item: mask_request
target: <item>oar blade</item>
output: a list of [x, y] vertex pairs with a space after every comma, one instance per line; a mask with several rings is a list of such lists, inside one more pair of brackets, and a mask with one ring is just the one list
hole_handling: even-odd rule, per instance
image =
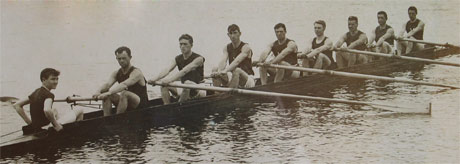
[[15, 97], [5, 96], [1, 97], [0, 96], [0, 101], [2, 104], [2, 106], [9, 105], [11, 105], [17, 102], [19, 99]]
[[[398, 106], [380, 105], [371, 105], [375, 108], [381, 109], [383, 110], [390, 111], [398, 113], [415, 114], [427, 114], [431, 115], [431, 103], [426, 104], [424, 103], [422, 104], [416, 104], [409, 106], [404, 106], [398, 105]], [[395, 104], [397, 104], [396, 102]]]

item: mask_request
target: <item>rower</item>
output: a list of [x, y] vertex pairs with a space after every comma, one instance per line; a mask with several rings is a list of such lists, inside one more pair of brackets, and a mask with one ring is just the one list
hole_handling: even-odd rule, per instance
[[[394, 30], [391, 26], [386, 24], [387, 18], [388, 20], [387, 13], [384, 11], [380, 11], [377, 13], [377, 17], [379, 26], [376, 27], [370, 35], [369, 37], [368, 48], [373, 52], [391, 54], [389, 53], [393, 52], [392, 47], [394, 44]], [[375, 40], [375, 44], [373, 44], [374, 42]]]
[[[286, 31], [287, 33], [286, 27], [283, 23], [279, 23], [275, 25], [274, 29], [277, 39], [277, 40], [272, 43], [268, 45], [267, 50], [263, 51], [257, 63], [274, 64], [284, 65], [288, 66], [292, 66], [297, 64], [297, 47], [296, 43], [292, 40], [286, 38]], [[289, 70], [268, 68], [263, 67], [259, 68], [261, 81], [262, 85], [267, 84], [268, 76], [267, 78], [267, 73], [271, 75], [275, 74], [274, 83], [280, 82], [285, 79], [290, 78], [294, 78], [298, 77], [298, 73]], [[270, 53], [271, 51], [275, 57], [271, 60], [266, 60]]]
[[[182, 34], [179, 38], [180, 47], [182, 54], [176, 56], [174, 61], [171, 62], [167, 68], [160, 72], [161, 73], [147, 82], [150, 84], [155, 86], [155, 82], [166, 84], [170, 83], [180, 78], [181, 83], [188, 84], [198, 84], [202, 82], [204, 78], [204, 63], [205, 59], [200, 55], [192, 51], [191, 49], [193, 46], [193, 38], [188, 34]], [[183, 89], [183, 90], [179, 98], [179, 102], [182, 102], [192, 98], [196, 98], [205, 96], [205, 91], [200, 91], [192, 89]], [[162, 86], [161, 89], [162, 99], [164, 104], [170, 104], [170, 92], [177, 97], [177, 90], [174, 88], [166, 87]], [[173, 75], [167, 76], [171, 73], [177, 65], [179, 72]]]
[[[424, 27], [425, 25], [420, 19], [416, 18], [417, 12], [417, 8], [413, 6], [412, 6], [408, 8], [408, 13], [410, 20], [403, 24], [402, 30], [398, 36], [398, 38], [407, 38], [412, 39], [423, 40]], [[423, 49], [423, 45], [420, 43], [416, 43], [405, 41], [398, 40], [397, 43], [398, 55], [406, 54], [415, 51]]]
[[[310, 60], [314, 62], [313, 68], [320, 69], [325, 69], [332, 68], [332, 69], [336, 67], [336, 64], [333, 58], [331, 49], [333, 45], [332, 41], [324, 35], [324, 32], [326, 27], [326, 23], [322, 20], [317, 20], [319, 21], [314, 22], [314, 30], [316, 37], [308, 41], [306, 50], [298, 55], [299, 58], [303, 58], [302, 61], [302, 66], [304, 67], [311, 68]], [[304, 71], [303, 76], [308, 75]]]
[[[343, 43], [346, 43], [346, 49], [353, 49], [360, 50], [362, 51], [366, 49], [367, 39], [367, 37], [365, 33], [357, 29], [358, 25], [358, 18], [354, 16], [350, 16], [348, 19], [348, 24], [349, 32], [348, 32], [339, 39], [334, 47], [338, 49], [342, 47]], [[366, 55], [354, 54], [346, 52], [337, 51], [336, 56], [338, 69], [339, 68], [349, 67], [355, 64], [361, 64], [366, 63], [368, 62], [368, 58]]]
[[[57, 88], [60, 72], [52, 68], [46, 68], [41, 71], [40, 78], [42, 86], [36, 90], [26, 98], [14, 104], [14, 107], [18, 113], [28, 125], [30, 127], [33, 129], [40, 129], [51, 122], [55, 130], [58, 131], [62, 130], [63, 128], [62, 124], [64, 124], [82, 120], [83, 118], [83, 112], [81, 109], [67, 110], [58, 110], [52, 106], [55, 98], [54, 94], [50, 91]], [[31, 119], [26, 115], [23, 106], [29, 104], [30, 102], [30, 113]]]
[[[240, 28], [235, 24], [228, 26], [228, 34], [227, 34], [231, 41], [231, 43], [227, 44], [223, 49], [223, 54], [220, 61], [218, 67], [214, 68], [211, 77], [213, 77], [213, 86], [226, 86], [231, 88], [235, 88], [239, 87], [246, 88], [255, 87], [255, 81], [253, 76], [254, 72], [252, 68], [252, 60], [251, 60], [253, 53], [250, 47], [247, 43], [241, 41], [240, 39], [241, 33]], [[229, 65], [225, 66], [228, 60]]]
[[[93, 97], [103, 101], [102, 108], [103, 106], [104, 116], [108, 116], [113, 114], [112, 107], [113, 103], [116, 107], [116, 114], [123, 113], [127, 110], [132, 110], [137, 108], [141, 108], [146, 106], [148, 101], [146, 81], [143, 74], [140, 69], [133, 66], [130, 62], [132, 58], [131, 54], [131, 50], [127, 47], [123, 46], [115, 50], [115, 55], [118, 62], [121, 68], [113, 72], [110, 76], [108, 81], [102, 85], [100, 89], [93, 95]], [[115, 82], [118, 82], [119, 84], [112, 88]]]

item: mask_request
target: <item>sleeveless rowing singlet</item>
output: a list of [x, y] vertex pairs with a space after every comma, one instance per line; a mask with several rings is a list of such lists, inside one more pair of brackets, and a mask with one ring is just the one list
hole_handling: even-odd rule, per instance
[[[194, 70], [191, 71], [186, 74], [181, 78], [181, 82], [183, 83], [188, 80], [192, 81], [198, 84], [199, 83], [204, 79], [204, 65], [200, 66]], [[202, 56], [193, 52], [192, 51], [192, 55], [185, 60], [183, 54], [176, 56], [175, 60], [178, 67], [179, 71], [189, 64], [195, 59]]]
[[[388, 29], [392, 28], [391, 26], [387, 25], [386, 26], [384, 29], [379, 28], [381, 27], [379, 26], [378, 25], [375, 29], [375, 42], [376, 42], [384, 35], [385, 35]], [[393, 36], [391, 37], [386, 39], [385, 41], [389, 43], [390, 45], [394, 45], [394, 38]]]
[[[420, 22], [420, 20], [418, 19], [416, 19], [415, 22], [411, 23], [410, 20], [406, 23], [406, 32], [410, 32], [412, 30], [417, 27]], [[413, 35], [414, 38], [419, 40], [423, 40], [423, 37], [424, 29], [423, 29], [419, 31]]]
[[[358, 40], [360, 35], [364, 33], [358, 30], [357, 34], [355, 35], [351, 35], [351, 33], [349, 32], [346, 33], [346, 38], [345, 42], [347, 43], [347, 47], [348, 46], [355, 41]], [[364, 50], [368, 47], [364, 44], [366, 43], [362, 43], [362, 44], [355, 47], [354, 49], [359, 50]]]
[[[315, 49], [320, 47], [324, 45], [326, 40], [329, 38], [327, 37], [325, 37], [321, 43], [317, 44], [317, 38], [315, 37], [312, 42], [312, 49]], [[324, 54], [330, 59], [331, 63], [334, 63], [334, 60], [332, 56], [332, 51], [330, 50], [325, 51], [321, 52]]]
[[[232, 43], [230, 43], [227, 45], [227, 49], [229, 61], [229, 64], [231, 64], [236, 57], [241, 53], [242, 49], [242, 47], [247, 43], [241, 42], [239, 46], [236, 48], [233, 47]], [[251, 60], [252, 54], [252, 50], [249, 55], [250, 55], [249, 58], [244, 59], [237, 67], [242, 69], [244, 71], [249, 75], [254, 75], [254, 73], [252, 67], [252, 58]]]
[[[278, 40], [276, 40], [273, 44], [273, 46], [271, 50], [274, 54], [274, 56], [276, 56], [280, 54], [286, 47], [287, 49], [287, 45], [290, 41], [294, 41], [293, 40], [287, 39], [286, 40], [283, 44], [279, 44]], [[293, 65], [297, 64], [297, 56], [296, 52], [293, 52], [284, 57], [283, 61], [285, 61]]]
[[[128, 87], [128, 91], [129, 91], [135, 94], [140, 97], [140, 102], [137, 108], [143, 107], [147, 104], [148, 100], [147, 89], [147, 84], [146, 84], [143, 86], [138, 83], [136, 83], [133, 85]], [[129, 71], [125, 74], [123, 73], [121, 67], [118, 71], [116, 77], [116, 79], [118, 83], [122, 83], [124, 81], [129, 78], [130, 74], [134, 69], [139, 69], [133, 66], [128, 70]], [[145, 78], [144, 76], [144, 80], [145, 82]]]

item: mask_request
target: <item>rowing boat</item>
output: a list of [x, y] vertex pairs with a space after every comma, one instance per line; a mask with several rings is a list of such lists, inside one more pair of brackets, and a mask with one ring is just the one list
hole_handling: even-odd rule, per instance
[[[185, 119], [190, 120], [191, 118], [200, 119], [216, 113], [225, 113], [239, 107], [249, 107], [255, 102], [263, 101], [284, 100], [286, 99], [249, 96], [242, 95], [238, 97], [231, 94], [222, 94], [218, 95], [213, 95], [184, 102], [180, 102], [164, 105], [160, 99], [149, 100], [148, 107], [116, 115], [104, 117], [102, 111], [89, 112], [84, 115], [84, 120], [63, 125], [65, 129], [58, 133], [51, 130], [45, 130], [27, 135], [23, 135], [21, 130], [1, 137], [0, 144], [0, 152], [1, 158], [26, 152], [37, 150], [59, 142], [72, 137], [79, 137], [87, 135], [93, 131], [103, 129], [105, 125], [118, 124], [124, 124], [128, 126], [135, 124], [151, 124], [159, 126], [175, 124]], [[325, 97], [331, 97], [331, 90], [345, 84], [350, 84], [356, 82], [356, 79], [344, 77], [336, 77], [332, 78], [326, 75], [313, 75], [311, 76], [288, 80], [282, 82], [249, 88], [251, 90], [268, 91], [304, 95], [313, 95]], [[370, 63], [352, 66], [347, 68], [337, 69], [339, 71], [368, 74], [373, 75], [386, 75], [393, 72], [408, 70], [421, 70], [425, 64], [421, 63], [404, 61], [396, 59], [382, 59]], [[432, 59], [443, 57], [452, 54], [460, 54], [460, 49], [454, 48], [437, 48], [431, 47], [415, 53], [408, 54], [408, 56], [413, 56]]]

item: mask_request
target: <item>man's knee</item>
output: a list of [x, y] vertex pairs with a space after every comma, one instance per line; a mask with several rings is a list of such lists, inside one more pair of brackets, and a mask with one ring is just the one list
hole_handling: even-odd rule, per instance
[[183, 83], [186, 84], [197, 84], [195, 82], [188, 80], [187, 80]]
[[77, 116], [84, 113], [85, 112], [81, 109], [73, 109], [73, 110]]
[[113, 102], [117, 101], [118, 95], [119, 94], [114, 93], [116, 94], [112, 94], [103, 99], [103, 102]]
[[238, 68], [234, 69], [231, 73], [233, 74], [231, 75], [235, 74], [239, 74], [243, 72], [243, 70], [241, 68]]
[[129, 95], [129, 91], [122, 91], [120, 94], [120, 99], [126, 99]]
[[71, 110], [74, 112], [76, 118], [77, 118], [83, 115], [84, 113], [85, 112], [81, 109], [75, 109]]
[[279, 73], [285, 73], [285, 69], [276, 69], [276, 73], [278, 74]]
[[169, 87], [167, 87], [161, 86], [161, 92], [169, 92]]
[[218, 70], [218, 68], [217, 67], [213, 67], [212, 70], [212, 72], [217, 72]]

